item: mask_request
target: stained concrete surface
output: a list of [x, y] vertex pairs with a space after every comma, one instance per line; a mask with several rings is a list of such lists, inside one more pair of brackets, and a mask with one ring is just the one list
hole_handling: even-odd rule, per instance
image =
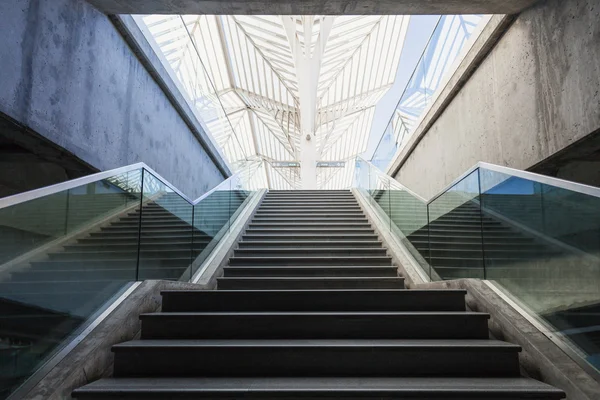
[[324, 15], [405, 14], [499, 14], [516, 13], [532, 5], [537, 0], [429, 0], [425, 1], [405, 0], [373, 0], [365, 1], [343, 0], [238, 0], [180, 0], [176, 1], [162, 0], [87, 0], [100, 10], [108, 14], [253, 14], [262, 15], [266, 14], [275, 15]]
[[519, 16], [441, 115], [401, 163], [396, 179], [425, 198], [430, 198], [476, 163], [482, 161], [503, 165], [519, 169], [527, 169], [600, 128], [600, 4], [595, 0], [547, 0], [539, 3]]
[[40, 136], [26, 129], [0, 113], [0, 198], [73, 179], [93, 173], [97, 171], [62, 149]]
[[530, 171], [563, 179], [593, 186], [600, 187], [600, 129], [589, 135], [530, 168]]
[[221, 182], [225, 178], [162, 90], [131, 50], [110, 20], [83, 0], [12, 0], [0, 2], [0, 58], [3, 62], [0, 77], [0, 111], [76, 156], [95, 169], [106, 170], [143, 161], [190, 197], [195, 198]]

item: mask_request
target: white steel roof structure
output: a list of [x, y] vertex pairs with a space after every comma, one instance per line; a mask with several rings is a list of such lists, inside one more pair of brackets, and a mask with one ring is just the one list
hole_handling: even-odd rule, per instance
[[409, 18], [405, 16], [192, 16], [152, 15], [143, 17], [146, 27], [198, 110], [210, 133], [234, 169], [238, 161], [252, 159], [263, 159], [265, 186], [275, 189], [332, 189], [348, 187], [352, 184], [353, 158], [365, 151], [376, 105], [393, 84], [404, 42]]

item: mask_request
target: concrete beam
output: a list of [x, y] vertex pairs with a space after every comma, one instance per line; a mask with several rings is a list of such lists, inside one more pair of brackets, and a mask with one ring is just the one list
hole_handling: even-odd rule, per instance
[[107, 14], [220, 14], [271, 15], [345, 15], [432, 14], [511, 14], [518, 13], [534, 4], [537, 0], [377, 0], [364, 1], [344, 0], [325, 1], [321, 0], [181, 0], [177, 1], [163, 0], [87, 0], [99, 10]]

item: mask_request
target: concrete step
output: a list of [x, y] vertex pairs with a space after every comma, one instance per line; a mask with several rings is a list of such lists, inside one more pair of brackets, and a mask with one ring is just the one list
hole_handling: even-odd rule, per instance
[[344, 212], [362, 212], [362, 209], [358, 205], [349, 205], [345, 206], [324, 204], [311, 204], [307, 205], [295, 204], [287, 205], [283, 204], [275, 205], [262, 204], [256, 212], [287, 212], [302, 213], [327, 212], [331, 211]]
[[306, 289], [304, 290], [324, 289], [404, 289], [404, 279], [399, 277], [311, 277], [257, 277], [222, 277], [218, 279], [218, 290], [280, 290], [284, 289], [291, 290]]
[[294, 233], [292, 232], [272, 234], [266, 233], [252, 233], [252, 231], [247, 231], [247, 233], [243, 235], [242, 240], [244, 242], [252, 242], [256, 241], [260, 242], [283, 241], [295, 241], [324, 243], [325, 242], [370, 242], [377, 239], [377, 237], [374, 233], [358, 234], [331, 233], [325, 234], [321, 231], [313, 233]]
[[336, 216], [334, 217], [343, 216], [351, 217], [360, 216], [364, 216], [363, 212], [359, 210], [353, 211], [348, 211], [340, 210], [342, 211], [330, 210], [317, 210], [310, 212], [301, 212], [293, 210], [279, 210], [265, 211], [258, 209], [255, 215], [257, 217], [261, 216], [284, 217], [303, 217], [308, 216], [312, 217], [331, 216]]
[[[344, 241], [340, 240], [277, 240], [248, 240], [246, 237], [238, 243], [239, 249], [250, 249], [255, 247], [262, 248], [273, 248], [273, 249], [290, 247], [306, 249], [307, 248], [320, 248], [324, 247], [331, 248], [363, 248], [367, 247], [372, 248], [382, 248], [382, 242], [375, 240], [368, 240], [356, 241], [348, 240]], [[279, 235], [277, 239], [283, 239]]]
[[465, 290], [399, 290], [377, 289], [333, 290], [322, 290], [276, 290], [262, 291], [258, 290], [236, 291], [223, 290], [211, 291], [162, 291], [163, 300], [162, 307], [162, 312], [193, 312], [212, 311], [216, 312], [233, 311], [368, 311], [465, 311]]
[[383, 247], [376, 248], [370, 247], [347, 246], [342, 248], [323, 247], [303, 248], [288, 247], [270, 248], [264, 248], [257, 246], [253, 246], [248, 248], [240, 248], [234, 251], [234, 257], [254, 257], [263, 256], [273, 257], [278, 256], [291, 257], [304, 256], [309, 253], [312, 256], [318, 256], [322, 255], [332, 257], [337, 255], [342, 256], [386, 256], [387, 252]]
[[397, 268], [389, 266], [379, 267], [352, 267], [346, 266], [334, 267], [328, 266], [308, 267], [304, 266], [298, 267], [279, 267], [275, 266], [271, 267], [256, 267], [252, 266], [234, 267], [229, 266], [224, 268], [224, 277], [258, 277], [262, 276], [269, 277], [314, 277], [318, 276], [327, 277], [394, 277], [398, 276]]
[[331, 200], [356, 200], [352, 194], [349, 193], [345, 194], [326, 195], [306, 194], [299, 194], [292, 196], [273, 194], [266, 194], [265, 199], [297, 200], [304, 200], [306, 199], [311, 200], [315, 199], [320, 200], [320, 199]]
[[346, 217], [324, 216], [297, 216], [287, 217], [255, 216], [251, 222], [259, 224], [275, 222], [276, 223], [286, 223], [291, 225], [295, 225], [299, 223], [316, 223], [320, 224], [327, 223], [325, 224], [338, 223], [359, 223], [357, 222], [368, 223], [367, 218], [358, 214], [357, 216]]
[[375, 266], [392, 265], [391, 257], [383, 256], [346, 256], [288, 256], [235, 256], [230, 258], [229, 264], [232, 266], [246, 265], [267, 266], [271, 265], [284, 266], [306, 266], [317, 265], [328, 266], [335, 265], [346, 266], [357, 265]]
[[364, 221], [350, 222], [339, 222], [323, 221], [323, 220], [312, 222], [300, 222], [298, 221], [293, 223], [287, 222], [260, 222], [252, 221], [249, 225], [249, 229], [262, 228], [285, 228], [289, 229], [306, 228], [318, 228], [322, 227], [333, 228], [344, 228], [348, 229], [357, 228], [370, 228], [370, 223], [365, 219]]
[[518, 353], [521, 347], [508, 343], [494, 340], [416, 339], [384, 339], [370, 340], [314, 339], [310, 340], [144, 340], [125, 342], [114, 346], [114, 377], [158, 377], [257, 376], [292, 376], [296, 377], [333, 376], [366, 376], [491, 377], [519, 377]]
[[333, 398], [352, 399], [372, 399], [435, 400], [458, 399], [481, 400], [485, 399], [504, 400], [556, 400], [564, 398], [564, 392], [532, 379], [519, 377], [503, 378], [456, 377], [450, 378], [406, 377], [326, 377], [301, 378], [287, 377], [283, 378], [267, 377], [246, 378], [242, 377], [222, 378], [215, 377], [205, 378], [110, 378], [97, 381], [75, 390], [73, 397], [79, 399], [109, 400], [116, 399], [138, 400], [155, 399], [192, 399], [241, 398], [264, 399], [270, 398], [283, 399], [329, 399]]
[[262, 228], [249, 226], [246, 230], [247, 234], [300, 234], [304, 233], [311, 234], [318, 234], [323, 235], [327, 234], [342, 235], [349, 235], [364, 234], [366, 233], [374, 235], [374, 228], [358, 228], [336, 227], [280, 227]]
[[140, 318], [142, 322], [142, 340], [172, 339], [488, 339], [489, 335], [487, 324], [490, 314], [466, 312], [239, 312], [221, 313], [210, 312], [206, 313], [158, 313], [142, 314]]

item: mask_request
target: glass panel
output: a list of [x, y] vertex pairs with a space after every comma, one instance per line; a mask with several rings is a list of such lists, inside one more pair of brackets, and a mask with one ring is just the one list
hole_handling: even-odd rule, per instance
[[232, 215], [232, 203], [237, 203], [237, 199], [232, 194], [232, 180], [228, 180], [208, 196], [195, 205], [194, 210], [193, 233], [194, 253], [197, 255], [194, 261], [192, 274], [196, 272], [199, 267], [206, 259], [224, 234], [226, 234], [230, 226], [230, 219]]
[[392, 229], [424, 270], [429, 274], [429, 236], [427, 212], [427, 204], [416, 197], [393, 179], [390, 183], [390, 216], [392, 223]]
[[[584, 357], [598, 369], [600, 364], [600, 241], [600, 198], [481, 168], [482, 208], [485, 221], [489, 221], [488, 228], [484, 230], [486, 265], [488, 279], [496, 281], [530, 311], [552, 325], [555, 332], [578, 346]], [[503, 227], [502, 235], [498, 237], [498, 227]]]
[[191, 277], [191, 263], [193, 259], [192, 240], [192, 230], [193, 206], [184, 198], [147, 170], [144, 170], [143, 205], [140, 220], [140, 215], [123, 224], [123, 228], [133, 229], [141, 223], [138, 280], [155, 279], [190, 281]]
[[58, 193], [0, 209], [0, 272], [0, 369], [1, 381], [0, 398], [4, 398], [34, 372], [52, 355], [81, 331], [85, 325], [111, 299], [127, 287], [127, 283], [135, 279], [137, 248], [137, 227], [129, 235], [121, 231], [118, 224], [136, 210], [140, 202], [141, 170], [136, 170]]
[[[485, 278], [484, 270], [482, 239], [482, 223], [479, 200], [479, 177], [478, 170], [475, 170], [429, 204], [429, 213], [430, 261], [432, 268], [432, 279]], [[497, 233], [498, 228], [491, 231]]]

